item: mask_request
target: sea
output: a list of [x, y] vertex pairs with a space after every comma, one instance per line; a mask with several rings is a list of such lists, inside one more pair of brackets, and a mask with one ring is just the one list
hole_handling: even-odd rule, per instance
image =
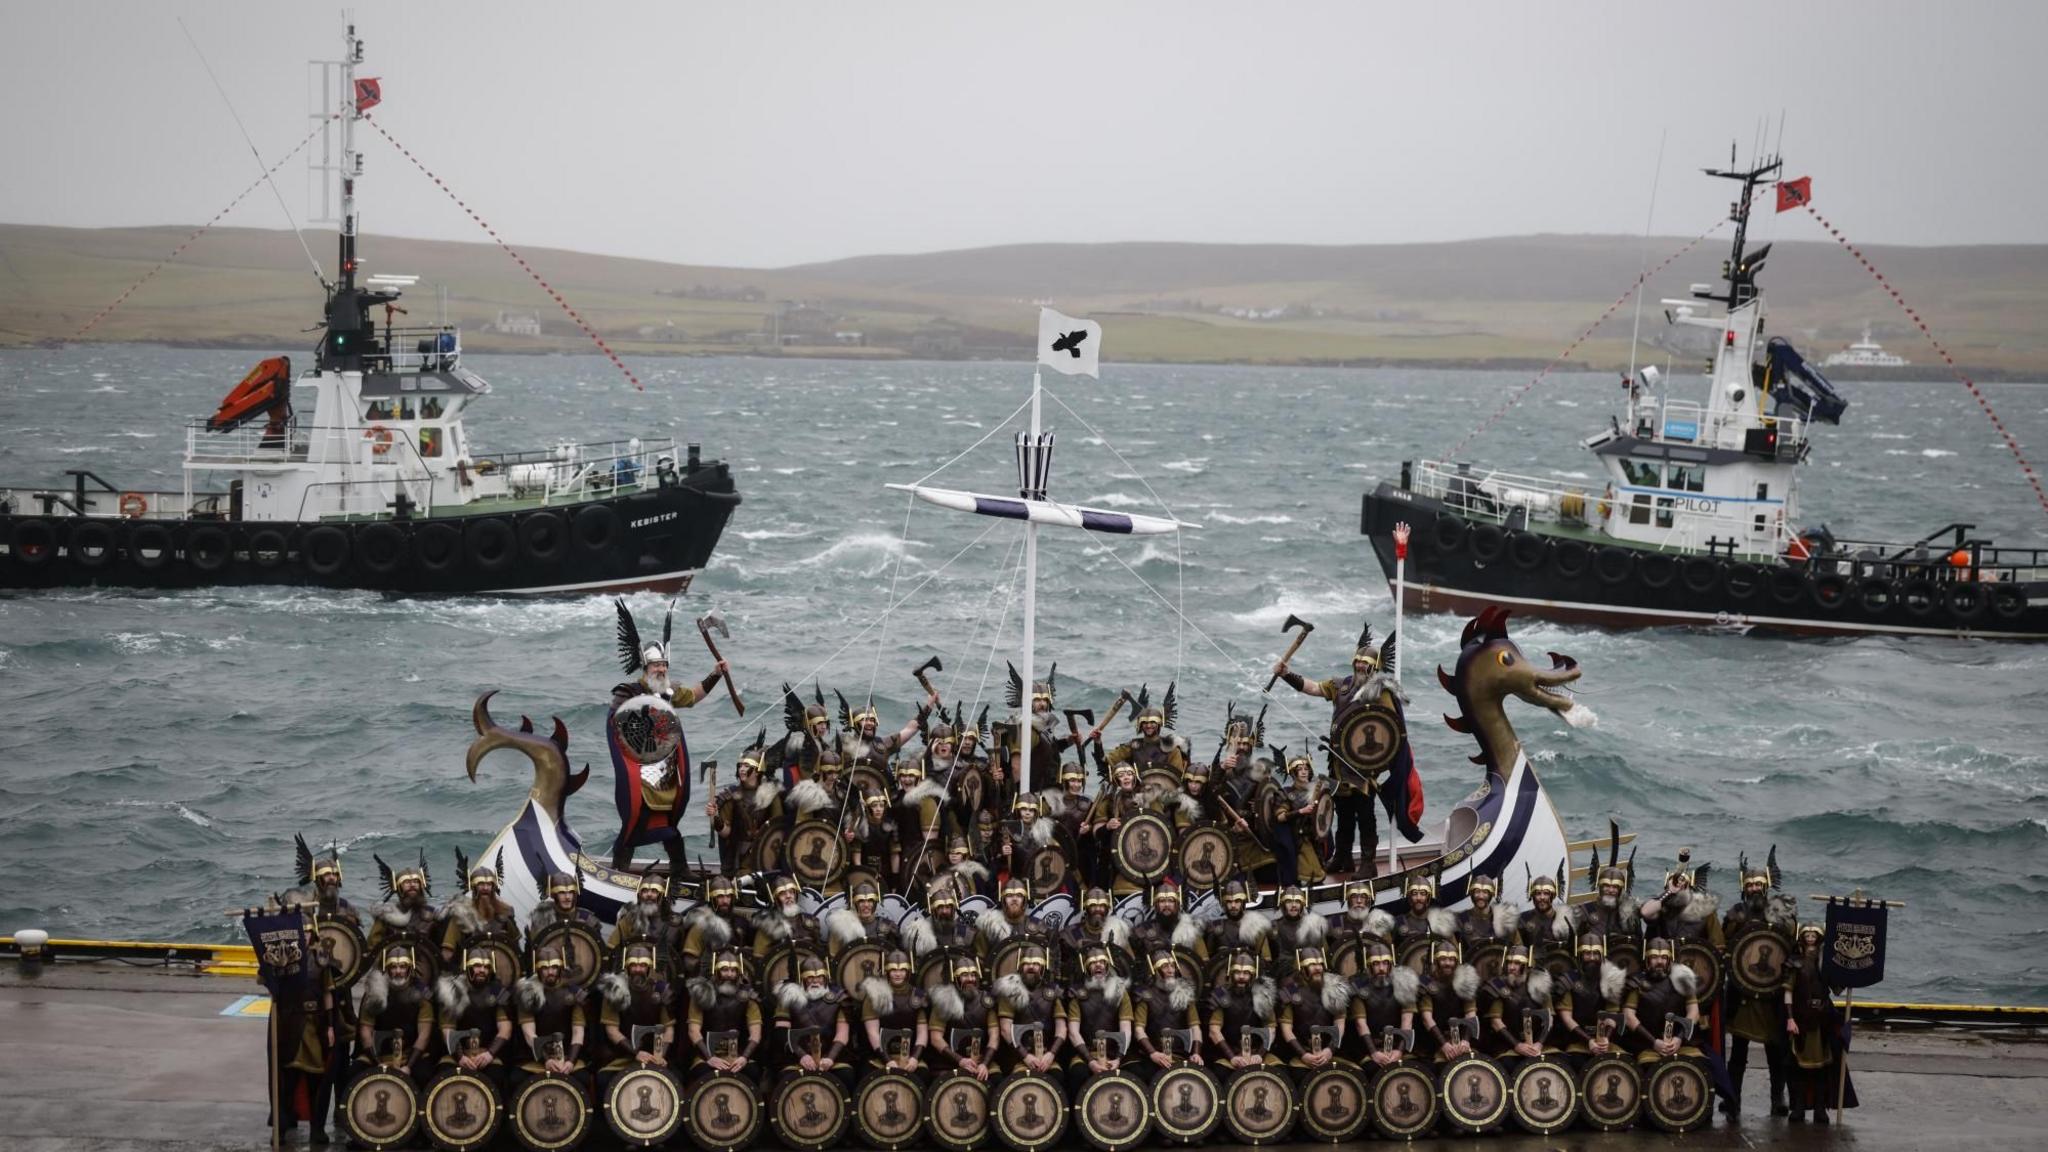
[[[240, 930], [229, 912], [293, 885], [293, 834], [343, 847], [348, 895], [376, 903], [378, 866], [426, 856], [436, 899], [455, 894], [455, 852], [476, 853], [516, 811], [531, 775], [515, 753], [498, 752], [465, 778], [472, 701], [494, 689], [499, 719], [564, 720], [573, 763], [593, 766], [568, 815], [590, 850], [603, 855], [617, 826], [601, 732], [616, 665], [611, 600], [389, 599], [374, 594], [265, 588], [156, 594], [119, 591], [0, 594], [0, 932], [39, 926], [60, 937], [230, 942]], [[1585, 730], [1512, 702], [1510, 715], [1575, 839], [1632, 831], [1643, 896], [1684, 847], [1712, 865], [1708, 887], [1730, 899], [1738, 857], [1776, 855], [1804, 914], [1821, 915], [1808, 895], [1854, 891], [1905, 903], [1891, 915], [1883, 999], [2048, 1005], [2048, 647], [1936, 639], [1792, 640], [1675, 630], [1616, 632], [1530, 620], [1511, 624], [1526, 651], [1570, 653], [1586, 671], [1578, 696], [1600, 719]], [[560, 440], [669, 435], [732, 463], [743, 498], [712, 563], [673, 612], [678, 675], [696, 677], [710, 666], [691, 619], [716, 606], [746, 717], [721, 693], [686, 714], [689, 748], [726, 766], [756, 733], [782, 731], [782, 685], [876, 701], [888, 726], [911, 719], [915, 666], [936, 654], [946, 700], [1002, 716], [1007, 663], [1019, 649], [1021, 534], [1015, 524], [943, 513], [884, 486], [921, 480], [995, 493], [1015, 486], [1010, 432], [1021, 425], [1033, 374], [1029, 364], [713, 359], [636, 359], [639, 392], [600, 356], [468, 356], [494, 390], [471, 414], [470, 435], [486, 450], [548, 447]], [[1299, 749], [1323, 729], [1328, 712], [1300, 695], [1260, 695], [1290, 612], [1317, 625], [1295, 664], [1307, 673], [1340, 673], [1362, 624], [1381, 636], [1395, 623], [1389, 589], [1359, 534], [1361, 494], [1409, 458], [1445, 453], [1533, 379], [1529, 371], [1108, 365], [1099, 380], [1049, 376], [1042, 419], [1058, 436], [1051, 490], [1063, 500], [1172, 515], [1199, 526], [1174, 539], [1041, 533], [1036, 637], [1041, 666], [1057, 661], [1058, 704], [1104, 712], [1120, 689], [1176, 692], [1178, 729], [1209, 756], [1229, 705], [1264, 711], [1265, 741]], [[2048, 523], [1998, 434], [1958, 382], [1845, 383], [1851, 406], [1840, 427], [1821, 429], [1800, 489], [1801, 522], [1863, 539], [1913, 539], [1961, 520], [2003, 543], [2048, 547]], [[123, 488], [176, 487], [188, 421], [207, 416], [260, 355], [137, 345], [0, 351], [0, 485], [52, 484], [83, 468]], [[1570, 481], [1597, 474], [1580, 440], [1606, 426], [1622, 398], [1617, 374], [1553, 372], [1465, 450], [1474, 462]], [[1446, 729], [1434, 667], [1454, 661], [1460, 619], [1408, 618], [1401, 640], [1410, 722], [1432, 821], [1479, 782], [1470, 739]], [[2048, 388], [2006, 382], [1982, 388], [2017, 437], [2048, 457]], [[643, 633], [664, 628], [665, 598], [631, 597]], [[1673, 370], [1675, 395], [1697, 400], [1704, 379]], [[702, 784], [688, 826], [703, 848]]]

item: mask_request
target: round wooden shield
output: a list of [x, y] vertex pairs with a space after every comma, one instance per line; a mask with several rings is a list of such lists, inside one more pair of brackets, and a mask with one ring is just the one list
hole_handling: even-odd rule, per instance
[[1551, 952], [1542, 959], [1541, 964], [1551, 977], [1554, 988], [1562, 988], [1570, 982], [1575, 970], [1575, 961], [1570, 951], [1561, 950]]
[[998, 947], [984, 976], [985, 986], [992, 986], [995, 979], [1016, 972], [1020, 965], [1022, 954], [1026, 947], [1036, 942], [1013, 937]]
[[1047, 1076], [1012, 1074], [1003, 1081], [995, 1093], [991, 1109], [996, 1133], [1003, 1144], [1016, 1152], [1034, 1152], [1057, 1144], [1065, 1132], [1068, 1116], [1068, 1102], [1061, 1084]]
[[760, 987], [771, 993], [785, 983], [795, 982], [798, 977], [796, 966], [797, 951], [791, 946], [783, 945], [768, 953], [760, 963]]
[[750, 870], [757, 872], [771, 872], [786, 871], [784, 847], [791, 833], [781, 824], [777, 822], [768, 824], [760, 830], [751, 848]]
[[583, 1093], [572, 1081], [552, 1076], [544, 1076], [530, 1081], [515, 1095], [510, 1112], [512, 1130], [519, 1143], [531, 1152], [558, 1152], [578, 1146], [586, 1135], [588, 1112]]
[[856, 1093], [854, 1118], [862, 1139], [869, 1147], [889, 1152], [918, 1143], [922, 1135], [923, 1122], [922, 1111], [924, 1094], [918, 1082], [904, 1073], [873, 1073], [861, 1084]]
[[1115, 839], [1115, 854], [1118, 870], [1127, 879], [1140, 884], [1151, 884], [1165, 874], [1172, 862], [1173, 832], [1165, 819], [1156, 813], [1141, 813], [1122, 822]]
[[[714, 1075], [699, 1082], [691, 1092], [682, 1113], [690, 1143], [704, 1152], [734, 1152], [751, 1144], [761, 1124], [761, 1109], [753, 1083], [731, 1075]], [[650, 1088], [644, 1083], [634, 1088], [634, 1094], [624, 1098], [629, 1109], [638, 1109], [637, 1119], [650, 1124], [656, 1123], [660, 1108], [639, 1095]], [[619, 1101], [618, 1086], [634, 1073], [628, 1073], [615, 1081], [608, 1100]], [[626, 1138], [616, 1112], [608, 1116], [613, 1128]], [[670, 1111], [665, 1131], [674, 1128], [674, 1112]], [[656, 1141], [637, 1142], [629, 1137], [628, 1142], [645, 1148]], [[659, 1098], [658, 1089], [651, 1094]]]
[[1356, 1139], [1369, 1123], [1368, 1098], [1364, 1080], [1359, 1070], [1347, 1064], [1334, 1062], [1312, 1074], [1302, 1087], [1300, 1126], [1318, 1141], [1337, 1143]]
[[1050, 843], [1035, 852], [1028, 867], [1028, 878], [1034, 898], [1041, 898], [1048, 894], [1056, 892], [1067, 886], [1068, 877], [1076, 860], [1068, 848], [1064, 837], [1056, 836]]
[[1608, 1056], [1589, 1061], [1580, 1076], [1580, 1119], [1587, 1127], [1602, 1131], [1618, 1131], [1633, 1127], [1642, 1104], [1641, 1081], [1633, 1060], [1624, 1056]]
[[1212, 1075], [1203, 1066], [1181, 1065], [1163, 1071], [1155, 1077], [1150, 1094], [1153, 1132], [1161, 1141], [1170, 1144], [1191, 1145], [1204, 1141], [1221, 1121], [1221, 1093]]
[[1640, 944], [1633, 940], [1610, 939], [1608, 943], [1607, 959], [1621, 969], [1629, 976], [1634, 976], [1642, 970], [1642, 957]]
[[1347, 979], [1353, 979], [1365, 970], [1364, 953], [1357, 938], [1352, 938], [1334, 946], [1328, 958], [1330, 970]]
[[1739, 987], [1753, 994], [1770, 995], [1777, 993], [1782, 986], [1784, 966], [1789, 954], [1789, 946], [1784, 937], [1771, 928], [1755, 928], [1740, 937], [1730, 951], [1730, 966], [1732, 978]]
[[1679, 1133], [1694, 1131], [1707, 1125], [1711, 1118], [1712, 1093], [1707, 1073], [1700, 1063], [1685, 1059], [1666, 1059], [1653, 1066], [1643, 1089], [1643, 1113], [1652, 1126], [1666, 1132]]
[[442, 1152], [466, 1152], [487, 1145], [496, 1137], [502, 1116], [498, 1093], [489, 1081], [475, 1075], [457, 1070], [444, 1075], [430, 1085], [422, 1105], [422, 1119], [432, 1144]]
[[419, 1124], [420, 1116], [416, 1091], [410, 1079], [401, 1073], [378, 1069], [362, 1075], [349, 1088], [342, 1110], [343, 1124], [352, 1140], [378, 1152], [396, 1147], [408, 1141]]
[[440, 974], [440, 958], [438, 946], [431, 941], [416, 937], [405, 937], [383, 943], [363, 971], [384, 971], [386, 953], [391, 947], [402, 945], [410, 948], [412, 953], [412, 971], [416, 980], [431, 990]]
[[1294, 1103], [1292, 1086], [1284, 1075], [1272, 1068], [1260, 1066], [1241, 1070], [1229, 1079], [1224, 1088], [1223, 1116], [1225, 1127], [1238, 1143], [1254, 1146], [1281, 1142], [1291, 1133], [1294, 1123]]
[[[678, 1083], [664, 1070], [642, 1066], [621, 1073], [611, 1084], [602, 1103], [606, 1123], [622, 1142], [630, 1147], [645, 1148], [664, 1140], [682, 1123], [683, 1103]], [[700, 1090], [717, 1082], [717, 1077], [700, 1083]], [[715, 1144], [704, 1147], [724, 1147]]]
[[838, 1082], [830, 1076], [819, 1073], [804, 1073], [784, 1081], [774, 1097], [772, 1117], [782, 1145], [797, 1152], [819, 1152], [840, 1142], [849, 1120], [847, 1104]]
[[351, 988], [366, 972], [367, 950], [365, 938], [360, 928], [350, 922], [330, 919], [319, 921], [317, 936], [327, 955], [329, 967], [334, 970], [337, 989]]
[[1285, 805], [1281, 790], [1270, 781], [1260, 783], [1252, 796], [1250, 817], [1253, 828], [1260, 839], [1271, 842], [1274, 830], [1284, 819], [1278, 814]]
[[1438, 1111], [1438, 1103], [1430, 1076], [1418, 1066], [1402, 1064], [1389, 1066], [1381, 1072], [1371, 1089], [1371, 1124], [1379, 1134], [1391, 1139], [1411, 1140], [1435, 1127]]
[[988, 1114], [989, 1088], [985, 1082], [965, 1073], [954, 1073], [939, 1079], [928, 1093], [925, 1121], [927, 1135], [932, 1143], [949, 1152], [968, 1152], [985, 1144], [991, 1135]]
[[1494, 941], [1474, 949], [1467, 955], [1467, 961], [1479, 976], [1482, 984], [1493, 979], [1500, 974], [1500, 967], [1506, 953], [1506, 944]]
[[984, 773], [976, 768], [961, 766], [954, 771], [952, 792], [962, 810], [969, 813], [981, 810], [985, 807], [989, 782]]
[[652, 694], [644, 694], [630, 699], [614, 709], [611, 718], [611, 730], [621, 746], [638, 765], [665, 762], [676, 750], [682, 739], [682, 726], [674, 708], [666, 701]]
[[502, 987], [512, 989], [522, 972], [522, 960], [519, 952], [512, 942], [493, 937], [479, 939], [466, 943], [458, 952], [463, 953], [472, 948], [486, 950], [491, 956], [495, 973]]
[[1516, 1074], [1511, 1088], [1510, 1109], [1515, 1124], [1523, 1131], [1545, 1135], [1561, 1131], [1575, 1120], [1579, 1103], [1579, 1087], [1571, 1069], [1561, 1061], [1545, 1058], [1527, 1062]]
[[1087, 1084], [1075, 1106], [1076, 1117], [1086, 1143], [1104, 1152], [1123, 1152], [1144, 1141], [1150, 1130], [1149, 1100], [1142, 1084], [1130, 1077], [1119, 1073], [1093, 1077]]
[[789, 870], [804, 886], [816, 888], [823, 886], [837, 874], [844, 862], [844, 842], [830, 823], [813, 819], [800, 822], [789, 835], [785, 849]]
[[1327, 840], [1333, 833], [1335, 822], [1334, 792], [1323, 790], [1318, 797], [1314, 806], [1313, 821], [1314, 834], [1318, 840]]
[[1675, 954], [1675, 962], [1686, 966], [1695, 973], [1698, 981], [1697, 998], [1702, 1004], [1710, 1004], [1721, 988], [1722, 976], [1722, 966], [1719, 954], [1704, 941], [1692, 941], [1678, 945]]
[[1505, 1075], [1496, 1063], [1484, 1056], [1471, 1055], [1455, 1061], [1443, 1070], [1438, 1092], [1445, 1119], [1457, 1131], [1468, 1134], [1478, 1134], [1490, 1132], [1500, 1127], [1508, 1108], [1509, 1086]]
[[1141, 793], [1152, 794], [1180, 788], [1182, 781], [1181, 775], [1170, 768], [1162, 767], [1153, 767], [1139, 773], [1139, 789]]
[[1365, 775], [1377, 774], [1389, 766], [1398, 752], [1403, 737], [1399, 719], [1392, 710], [1374, 705], [1354, 710], [1346, 715], [1333, 734], [1331, 748], [1348, 766]]
[[1398, 964], [1419, 974], [1425, 973], [1428, 969], [1430, 952], [1433, 942], [1429, 936], [1411, 940], [1399, 948], [1398, 957]]
[[848, 995], [858, 997], [861, 993], [861, 982], [871, 977], [884, 977], [884, 950], [878, 943], [864, 942], [852, 945], [842, 951], [835, 962], [837, 979], [840, 986]]
[[1194, 889], [1213, 889], [1234, 874], [1236, 867], [1235, 847], [1227, 831], [1213, 826], [1200, 826], [1187, 829], [1181, 837], [1177, 852], [1179, 870], [1188, 887]]
[[955, 957], [953, 953], [941, 949], [925, 957], [919, 964], [916, 974], [917, 984], [928, 992], [939, 985], [951, 983], [951, 965]]
[[861, 797], [871, 790], [886, 796], [893, 796], [894, 790], [888, 778], [880, 769], [870, 765], [863, 764], [852, 767], [846, 774], [847, 783], [855, 798], [855, 804], [859, 803]]
[[590, 987], [601, 972], [604, 956], [603, 942], [594, 928], [581, 922], [558, 922], [541, 929], [532, 942], [536, 953], [549, 946], [560, 950], [565, 960], [565, 982], [586, 988]]

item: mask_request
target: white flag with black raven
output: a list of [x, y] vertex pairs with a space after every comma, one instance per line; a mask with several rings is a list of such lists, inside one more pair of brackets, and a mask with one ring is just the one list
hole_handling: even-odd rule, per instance
[[1102, 330], [1099, 323], [1070, 317], [1049, 308], [1042, 308], [1038, 334], [1038, 363], [1065, 375], [1086, 375], [1099, 379], [1099, 352]]

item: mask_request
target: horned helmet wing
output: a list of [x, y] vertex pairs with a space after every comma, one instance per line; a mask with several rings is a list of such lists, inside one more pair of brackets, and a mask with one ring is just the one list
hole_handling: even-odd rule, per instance
[[801, 698], [786, 680], [782, 685], [784, 700], [784, 716], [787, 730], [793, 733], [805, 732], [805, 707]]
[[306, 886], [312, 884], [314, 861], [313, 853], [301, 833], [295, 833], [295, 862], [299, 885]]
[[388, 901], [394, 898], [396, 893], [394, 882], [394, 875], [390, 866], [382, 860], [380, 856], [373, 853], [373, 859], [378, 866], [380, 891], [383, 899]]
[[665, 654], [670, 650], [674, 609], [678, 597], [672, 596], [664, 620], [662, 639], [662, 647]]
[[838, 703], [838, 721], [841, 731], [848, 731], [852, 729], [851, 716], [851, 711], [846, 699], [840, 691], [835, 688], [834, 695]]
[[1709, 862], [1698, 865], [1694, 872], [1693, 889], [1703, 891], [1713, 866]]
[[468, 878], [470, 870], [466, 855], [458, 846], [454, 851], [457, 862], [457, 876], [458, 890], [467, 895], [469, 888]]
[[[1261, 707], [1253, 726], [1253, 739], [1256, 744], [1264, 744], [1264, 721], [1267, 709], [1270, 705], [1270, 701]], [[1284, 758], [1275, 762], [1284, 764]]]
[[1009, 708], [1022, 710], [1023, 706], [1024, 685], [1021, 675], [1013, 663], [1006, 661], [1008, 676], [1008, 684], [1004, 701]]
[[1057, 661], [1053, 661], [1047, 672], [1046, 685], [1049, 705], [1056, 704], [1057, 690]]
[[640, 671], [642, 664], [642, 647], [636, 621], [622, 597], [615, 597], [617, 620], [617, 642], [622, 668], [625, 673], [630, 674]]
[[1379, 654], [1381, 670], [1392, 674], [1398, 649], [1398, 634], [1390, 631], [1380, 645]]
[[1772, 844], [1767, 857], [1766, 868], [1769, 875], [1770, 888], [1775, 891], [1782, 890], [1782, 874], [1776, 858], [1776, 845]]
[[421, 878], [422, 896], [431, 896], [431, 877], [424, 850], [420, 848], [418, 858]]
[[991, 705], [984, 704], [980, 710], [976, 720], [975, 725], [979, 741], [983, 746], [987, 745], [990, 734], [989, 714]]
[[1373, 631], [1369, 620], [1362, 622], [1361, 631], [1358, 638], [1355, 650], [1365, 650], [1371, 648], [1373, 643]]
[[504, 890], [508, 882], [505, 867], [505, 846], [501, 843], [495, 858], [494, 871], [499, 879], [500, 891]]
[[1168, 730], [1177, 730], [1177, 707], [1176, 682], [1170, 681], [1162, 700], [1163, 727]]

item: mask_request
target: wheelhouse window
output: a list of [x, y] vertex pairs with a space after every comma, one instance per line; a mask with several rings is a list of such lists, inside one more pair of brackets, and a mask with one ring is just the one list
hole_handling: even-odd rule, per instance
[[1698, 464], [1689, 465], [1673, 463], [1669, 469], [1668, 487], [1676, 491], [1704, 492], [1705, 470], [1704, 465]]
[[1660, 462], [1640, 460], [1624, 457], [1621, 462], [1625, 478], [1630, 485], [1649, 487], [1662, 487], [1662, 468]]
[[436, 458], [442, 454], [442, 430], [434, 427], [424, 427], [419, 430], [418, 439], [419, 453], [424, 458]]

